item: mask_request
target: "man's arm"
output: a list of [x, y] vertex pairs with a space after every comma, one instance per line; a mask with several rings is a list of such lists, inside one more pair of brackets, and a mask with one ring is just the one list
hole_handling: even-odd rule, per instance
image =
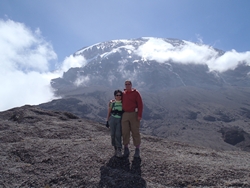
[[138, 120], [140, 121], [142, 119], [143, 105], [142, 99], [140, 94], [137, 90], [137, 96], [136, 100], [138, 109]]

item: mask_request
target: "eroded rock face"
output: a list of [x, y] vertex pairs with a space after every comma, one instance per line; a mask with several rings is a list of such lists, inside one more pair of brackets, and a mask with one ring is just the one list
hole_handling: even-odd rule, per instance
[[76, 116], [67, 112], [50, 111], [31, 106], [25, 106], [0, 113], [0, 187], [6, 188], [13, 187], [37, 187], [56, 188], [61, 187], [70, 188], [74, 187], [85, 188], [101, 187], [140, 188], [147, 187], [151, 188], [176, 187], [206, 187], [210, 186], [217, 187], [250, 187], [250, 153], [241, 151], [218, 151], [207, 148], [203, 148], [152, 136], [142, 135], [141, 158], [133, 158], [134, 150], [132, 145], [129, 146], [131, 153], [128, 158], [117, 158], [113, 156], [114, 151], [111, 143], [109, 131], [104, 125], [88, 120], [79, 118]]

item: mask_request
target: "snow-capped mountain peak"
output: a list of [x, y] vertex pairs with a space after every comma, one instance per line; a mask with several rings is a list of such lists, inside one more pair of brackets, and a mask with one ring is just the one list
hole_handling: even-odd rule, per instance
[[[152, 90], [156, 91], [169, 89], [182, 86], [209, 87], [220, 87], [224, 85], [232, 85], [249, 86], [248, 73], [250, 70], [248, 64], [250, 64], [250, 53], [238, 53], [234, 51], [228, 52], [224, 52], [204, 44], [198, 44], [187, 41], [176, 39], [169, 39], [149, 37], [142, 37], [142, 38], [126, 40], [114, 40], [98, 43], [75, 52], [74, 56], [83, 56], [88, 62], [82, 67], [74, 68], [70, 69], [64, 74], [62, 78], [54, 79], [52, 85], [55, 89], [63, 88], [62, 84], [68, 87], [85, 87], [89, 85], [103, 86], [104, 81], [106, 87], [116, 88], [122, 84], [127, 79], [132, 80], [141, 90]], [[240, 68], [242, 71], [238, 71]]]

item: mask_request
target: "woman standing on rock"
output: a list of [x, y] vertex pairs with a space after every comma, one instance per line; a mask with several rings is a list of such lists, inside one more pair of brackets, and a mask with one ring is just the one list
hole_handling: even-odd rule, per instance
[[115, 150], [115, 156], [120, 157], [122, 157], [122, 151], [121, 153], [122, 148], [121, 137], [122, 136], [121, 127], [122, 108], [122, 91], [120, 90], [115, 90], [114, 93], [115, 100], [111, 100], [113, 101], [109, 102], [108, 109], [107, 123], [106, 125], [109, 129], [110, 127], [111, 139], [111, 143]]

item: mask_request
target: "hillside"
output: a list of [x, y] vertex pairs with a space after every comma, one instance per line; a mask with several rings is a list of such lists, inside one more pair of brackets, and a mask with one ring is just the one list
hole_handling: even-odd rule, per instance
[[[249, 127], [250, 109], [249, 107], [250, 103], [250, 92], [248, 88], [226, 88], [210, 90], [193, 87], [180, 87], [173, 89], [156, 93], [149, 93], [144, 91], [140, 91], [143, 99], [144, 105], [143, 118], [141, 122], [141, 129], [142, 133], [168, 139], [171, 140], [214, 149], [225, 150], [238, 150], [239, 148], [246, 151], [250, 151], [250, 125]], [[107, 114], [107, 103], [113, 96], [113, 90], [96, 88], [97, 90], [92, 89], [89, 91], [85, 91], [80, 88], [78, 90], [74, 90], [68, 93], [61, 99], [54, 100], [50, 102], [38, 105], [40, 107], [49, 110], [66, 111], [70, 112], [82, 118], [86, 118], [101, 123], [105, 123]], [[227, 136], [230, 136], [232, 140], [228, 142]]]
[[[112, 156], [113, 151], [110, 142], [109, 130], [103, 125], [93, 121], [80, 118], [68, 112], [61, 112], [41, 109], [33, 106], [23, 106], [23, 107], [11, 109], [0, 113], [0, 187], [44, 187], [48, 188], [63, 187], [80, 187], [85, 188], [90, 187], [141, 188], [146, 186], [150, 188], [179, 187], [250, 187], [250, 153], [242, 151], [231, 151], [215, 150], [208, 148], [195, 146], [147, 135], [142, 134], [141, 158], [137, 160], [132, 157], [119, 159]], [[130, 147], [133, 154], [133, 146]]]

